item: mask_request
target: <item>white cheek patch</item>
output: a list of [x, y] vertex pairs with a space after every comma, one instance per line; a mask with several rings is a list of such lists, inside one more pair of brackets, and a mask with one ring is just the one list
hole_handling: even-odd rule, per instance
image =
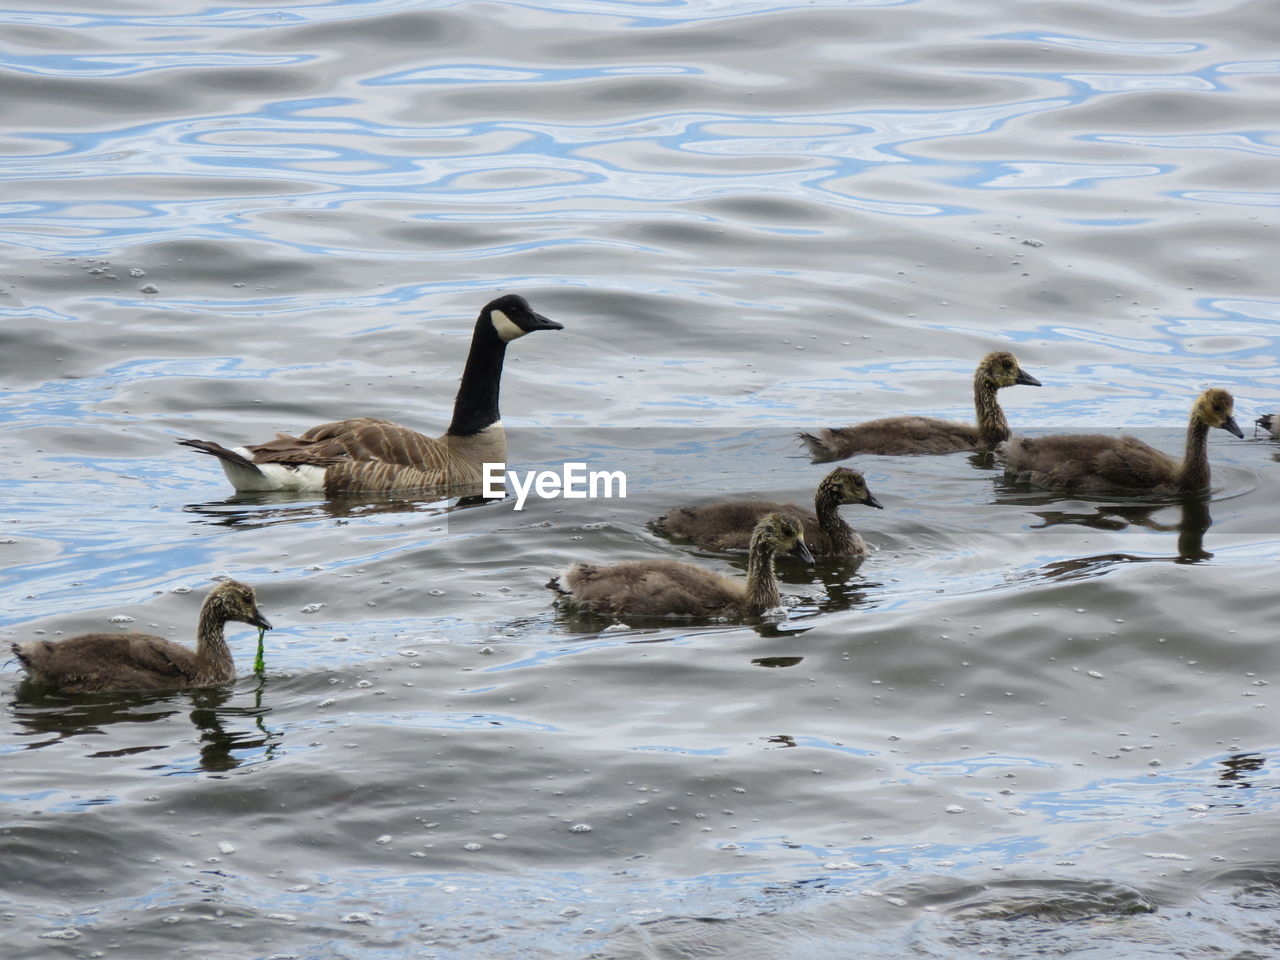
[[490, 314], [493, 327], [502, 341], [509, 342], [523, 336], [528, 332], [524, 330], [508, 317], [503, 311], [495, 309]]

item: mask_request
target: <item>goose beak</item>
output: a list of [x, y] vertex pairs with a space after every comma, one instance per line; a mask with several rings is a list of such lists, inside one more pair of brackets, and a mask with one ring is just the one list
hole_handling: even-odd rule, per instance
[[802, 540], [797, 540], [793, 548], [789, 551], [789, 555], [797, 558], [807, 563], [815, 563], [814, 558], [804, 541]]
[[1220, 426], [1243, 440], [1244, 437], [1243, 432], [1235, 420], [1233, 416], [1228, 416], [1224, 422]]
[[1037, 379], [1024, 371], [1020, 369], [1014, 383], [1016, 384], [1035, 386], [1042, 386], [1042, 383]]
[[256, 606], [252, 615], [246, 622], [252, 625], [260, 628], [264, 630], [269, 630], [273, 629], [272, 625]]
[[541, 330], [563, 330], [563, 325], [535, 312], [531, 314], [531, 321], [526, 321], [526, 332], [531, 332]]
[[861, 504], [880, 509], [883, 509], [882, 504], [877, 500], [875, 496], [868, 491], [866, 498], [860, 501]]

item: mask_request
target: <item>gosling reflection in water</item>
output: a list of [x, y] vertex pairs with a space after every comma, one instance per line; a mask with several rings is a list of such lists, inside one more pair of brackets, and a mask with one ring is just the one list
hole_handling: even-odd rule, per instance
[[[198, 736], [198, 768], [210, 772], [225, 772], [248, 762], [270, 759], [281, 744], [283, 733], [267, 728], [265, 719], [271, 710], [263, 706], [263, 691], [269, 679], [259, 678], [254, 686], [252, 707], [235, 702], [245, 699], [232, 688], [217, 687], [178, 692], [120, 693], [71, 696], [54, 692], [28, 679], [19, 683], [9, 704], [11, 714], [27, 739], [25, 749], [39, 749], [83, 737], [102, 737], [113, 726], [158, 723], [155, 744], [123, 732], [115, 740], [130, 738], [130, 744], [88, 752], [84, 756], [91, 759], [126, 757], [151, 752], [183, 750], [183, 743], [175, 739], [172, 721], [185, 711]], [[235, 729], [241, 719], [252, 719], [252, 729]]]
[[1203, 548], [1204, 535], [1212, 522], [1206, 498], [1190, 494], [1179, 503], [1179, 519], [1177, 523], [1162, 523], [1154, 515], [1168, 506], [1154, 505], [1140, 507], [1113, 505], [1097, 506], [1093, 514], [1084, 514], [1054, 511], [1036, 513], [1044, 522], [1034, 526], [1039, 529], [1062, 525], [1081, 525], [1103, 530], [1115, 531], [1137, 526], [1158, 532], [1177, 532], [1177, 554], [1169, 556], [1147, 556], [1124, 553], [1101, 554], [1052, 562], [1042, 567], [1039, 575], [1051, 579], [1072, 579], [1092, 575], [1102, 568], [1124, 563], [1170, 562], [1185, 564], [1193, 564], [1212, 558], [1213, 554]]

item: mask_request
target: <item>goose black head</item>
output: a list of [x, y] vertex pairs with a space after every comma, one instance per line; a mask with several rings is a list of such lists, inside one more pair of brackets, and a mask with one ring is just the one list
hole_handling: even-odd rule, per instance
[[859, 472], [846, 467], [838, 467], [830, 472], [821, 482], [821, 486], [835, 494], [839, 504], [860, 504], [882, 509], [882, 505], [868, 490], [864, 476]]
[[225, 621], [238, 621], [268, 630], [272, 629], [272, 625], [258, 608], [253, 588], [238, 581], [227, 580], [213, 590], [206, 601], [206, 606], [218, 614], [219, 618]]
[[481, 316], [488, 318], [500, 340], [508, 342], [538, 330], [562, 330], [563, 325], [535, 312], [524, 297], [514, 294], [508, 294], [493, 300], [483, 308]]
[[1222, 428], [1241, 438], [1245, 435], [1234, 419], [1233, 415], [1234, 399], [1228, 391], [1218, 388], [1210, 388], [1202, 393], [1196, 400], [1192, 413], [1192, 418], [1213, 427]]
[[1042, 386], [1041, 382], [1023, 370], [1015, 356], [1007, 351], [995, 351], [985, 356], [978, 367], [979, 376], [1000, 388], [1016, 385]]

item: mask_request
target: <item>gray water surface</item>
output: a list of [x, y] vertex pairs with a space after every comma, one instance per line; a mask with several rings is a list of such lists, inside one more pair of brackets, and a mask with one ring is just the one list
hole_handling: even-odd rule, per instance
[[[0, 193], [5, 271], [0, 290], [0, 477], [0, 641], [135, 628], [189, 642], [201, 598], [219, 574], [252, 582], [271, 622], [265, 677], [251, 674], [255, 630], [231, 626], [241, 679], [225, 688], [138, 696], [57, 696], [22, 683], [14, 661], [0, 668], [0, 937], [5, 957], [397, 958], [948, 958], [1280, 956], [1274, 641], [1280, 445], [1250, 434], [1254, 417], [1280, 408], [1280, 302], [1274, 284], [1279, 21], [1270, 3], [645, 2], [291, 2], [262, 6], [54, 1], [0, 10]], [[990, 349], [1011, 349], [1044, 386], [1002, 392], [1014, 429], [1128, 431], [1177, 452], [1193, 396], [1210, 384], [1233, 392], [1246, 441], [1213, 431], [1214, 497], [1203, 510], [1166, 499], [1065, 497], [1016, 487], [978, 456], [858, 459], [884, 510], [843, 508], [874, 549], [862, 566], [781, 567], [790, 613], [759, 624], [609, 624], [557, 612], [545, 582], [569, 561], [672, 556], [740, 572], [744, 562], [657, 539], [645, 523], [670, 505], [742, 493], [803, 502], [829, 468], [802, 460], [793, 432], [901, 412], [968, 418], [972, 367]], [[628, 473], [627, 499], [469, 503], [234, 496], [215, 462], [174, 444], [186, 435], [239, 444], [348, 415], [386, 416], [434, 435], [444, 429], [478, 308], [511, 290], [566, 327], [512, 345], [502, 395], [513, 468], [580, 462]]]

